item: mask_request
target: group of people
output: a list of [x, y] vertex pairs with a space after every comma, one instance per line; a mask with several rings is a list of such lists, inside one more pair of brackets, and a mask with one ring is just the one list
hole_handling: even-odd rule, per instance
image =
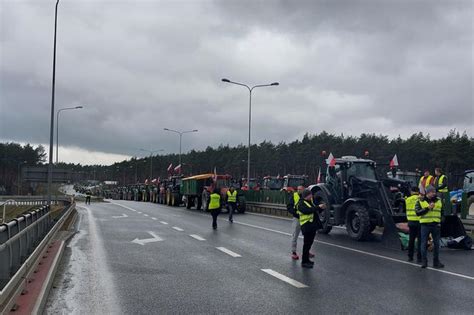
[[[208, 208], [211, 214], [212, 218], [212, 227], [214, 230], [217, 229], [217, 218], [221, 211], [222, 205], [223, 203], [221, 199], [220, 190], [216, 188], [212, 192], [209, 196], [209, 203]], [[227, 192], [226, 191], [227, 206], [229, 214], [229, 222], [233, 224], [233, 214], [237, 206], [237, 192], [234, 187], [231, 186]]]
[[421, 263], [421, 268], [427, 268], [428, 264], [427, 252], [430, 234], [433, 242], [433, 268], [440, 268], [444, 267], [439, 258], [440, 244], [440, 227], [442, 216], [443, 203], [448, 192], [447, 179], [440, 168], [435, 168], [435, 176], [432, 176], [428, 170], [425, 171], [419, 182], [418, 189], [413, 189], [411, 195], [405, 200], [409, 231], [408, 260], [410, 262], [414, 261], [415, 241], [417, 245], [417, 263]]

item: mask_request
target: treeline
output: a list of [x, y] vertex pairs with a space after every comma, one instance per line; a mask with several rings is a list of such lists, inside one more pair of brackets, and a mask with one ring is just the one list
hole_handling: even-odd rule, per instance
[[[325, 132], [304, 135], [302, 139], [287, 143], [282, 142], [277, 144], [266, 141], [251, 146], [251, 175], [256, 178], [268, 175], [307, 174], [311, 179], [315, 179], [322, 162], [321, 151], [332, 152], [335, 157], [346, 155], [364, 157], [367, 150], [370, 158], [378, 163], [380, 174], [388, 171], [388, 164], [392, 157], [397, 154], [401, 169], [411, 171], [428, 169], [432, 170], [436, 167], [440, 167], [449, 175], [451, 186], [459, 186], [464, 170], [474, 168], [474, 139], [465, 133], [450, 131], [447, 136], [439, 139], [431, 139], [429, 135], [418, 133], [404, 139], [400, 137], [392, 139], [384, 135], [364, 134], [357, 137], [353, 136], [336, 135]], [[177, 165], [179, 158], [177, 154], [153, 156], [153, 169], [150, 176], [150, 158], [133, 158], [107, 166], [95, 165], [66, 164], [62, 163], [55, 167], [66, 169], [72, 169], [76, 180], [94, 179], [99, 180], [114, 180], [127, 184], [146, 181], [144, 179], [163, 178], [168, 176], [167, 169], [170, 164]], [[247, 163], [247, 147], [242, 145], [235, 147], [222, 145], [216, 148], [209, 147], [202, 151], [193, 150], [182, 156], [182, 171], [186, 175], [213, 172], [215, 168], [219, 174], [229, 174], [236, 178], [246, 177]], [[44, 161], [44, 149], [40, 147], [35, 149], [28, 145], [23, 147], [12, 143], [0, 145], [2, 156], [19, 161], [31, 155], [31, 161], [40, 164]], [[2, 159], [3, 173], [16, 174], [16, 164], [11, 161], [6, 164]], [[6, 155], [5, 147], [11, 148], [13, 146], [28, 151], [26, 155], [19, 151], [9, 150]]]

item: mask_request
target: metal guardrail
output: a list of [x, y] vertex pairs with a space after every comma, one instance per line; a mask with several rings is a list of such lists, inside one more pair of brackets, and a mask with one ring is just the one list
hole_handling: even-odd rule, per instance
[[14, 303], [14, 298], [20, 294], [26, 286], [38, 258], [52, 238], [75, 207], [75, 203], [67, 204], [61, 216], [56, 220], [52, 220], [47, 206], [44, 206], [37, 210], [29, 212], [5, 224], [0, 225], [0, 279], [1, 283], [0, 300], [0, 315], [4, 311], [8, 311]]
[[292, 216], [287, 210], [286, 205], [282, 204], [273, 203], [255, 202], [248, 202], [247, 200], [246, 205], [247, 211], [252, 212], [265, 214], [286, 217], [292, 217]]

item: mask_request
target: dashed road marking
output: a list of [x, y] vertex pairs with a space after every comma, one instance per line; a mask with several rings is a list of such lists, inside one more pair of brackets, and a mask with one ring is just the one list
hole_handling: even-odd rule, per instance
[[168, 225], [168, 223], [164, 221], [160, 221], [160, 223], [164, 225]]
[[215, 248], [235, 258], [239, 257], [243, 257], [241, 255], [234, 252], [224, 247], [217, 247]]
[[149, 217], [149, 215], [147, 214], [143, 214], [145, 217]]
[[154, 217], [150, 218], [153, 220], [157, 220], [158, 219]]
[[142, 214], [142, 212], [137, 212], [138, 214]]
[[274, 277], [291, 285], [297, 288], [307, 288], [308, 286], [295, 280], [290, 278], [271, 269], [260, 269], [264, 272]]
[[201, 241], [205, 241], [205, 239], [198, 235], [194, 234], [193, 234], [189, 236], [197, 240]]
[[178, 227], [172, 227], [174, 230], [179, 231], [184, 231], [184, 230]]

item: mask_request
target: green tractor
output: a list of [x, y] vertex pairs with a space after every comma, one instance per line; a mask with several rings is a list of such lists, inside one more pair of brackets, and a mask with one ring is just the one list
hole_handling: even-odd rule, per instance
[[399, 209], [393, 207], [390, 199], [387, 193], [387, 189], [383, 182], [378, 180], [376, 173], [374, 161], [350, 156], [346, 156], [335, 160], [335, 165], [327, 168], [325, 183], [316, 184], [309, 187], [313, 193], [315, 199], [326, 203], [329, 207], [319, 215], [324, 228], [319, 233], [329, 234], [333, 226], [345, 225], [348, 233], [351, 238], [358, 241], [367, 240], [377, 226], [384, 227], [384, 239], [394, 239], [396, 235], [396, 223], [406, 221], [405, 213], [399, 213]]
[[180, 192], [180, 188], [182, 181], [183, 175], [177, 175], [175, 176], [171, 176], [168, 181], [167, 183], [166, 196], [166, 200], [165, 204], [169, 206], [180, 206], [182, 202], [182, 196]]

